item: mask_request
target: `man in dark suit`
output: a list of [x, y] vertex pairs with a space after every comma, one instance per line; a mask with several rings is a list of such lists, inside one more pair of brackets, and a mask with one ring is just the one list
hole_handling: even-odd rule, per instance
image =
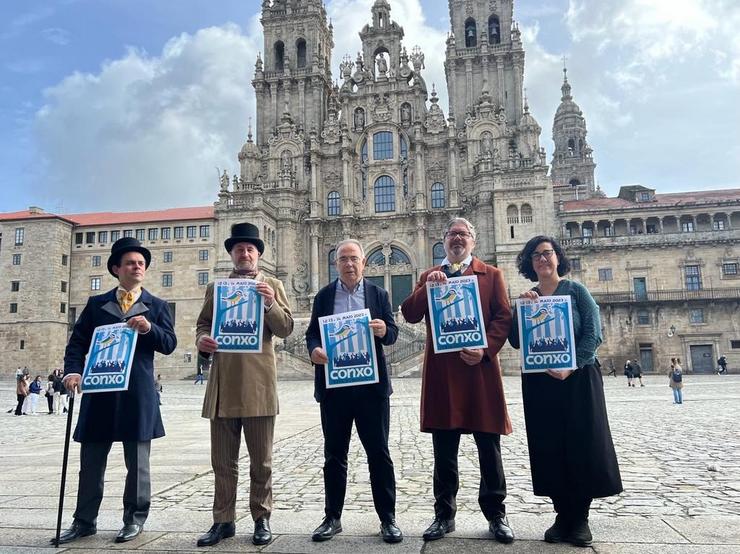
[[174, 351], [177, 342], [168, 304], [142, 288], [142, 283], [151, 260], [151, 253], [132, 237], [125, 237], [113, 243], [107, 265], [109, 272], [120, 281], [118, 287], [104, 294], [90, 297], [74, 328], [66, 349], [64, 363], [65, 370], [64, 385], [69, 390], [79, 390], [85, 359], [96, 327], [125, 321], [128, 326], [139, 332], [127, 391], [107, 392], [83, 395], [74, 440], [81, 443], [79, 485], [73, 523], [60, 537], [59, 543], [67, 543], [81, 537], [95, 534], [98, 511], [103, 495], [104, 476], [108, 455], [113, 442], [122, 442], [127, 472], [123, 500], [123, 527], [116, 537], [115, 542], [127, 542], [140, 534], [149, 511], [151, 494], [150, 470], [149, 461], [151, 440], [165, 435], [155, 390], [153, 360], [155, 351], [167, 355]]
[[[395, 522], [395, 474], [388, 446], [390, 408], [389, 397], [392, 391], [382, 346], [395, 344], [398, 334], [387, 291], [362, 278], [366, 260], [361, 244], [353, 240], [344, 240], [336, 248], [336, 261], [339, 277], [318, 292], [314, 300], [311, 319], [306, 333], [307, 347], [315, 367], [315, 398], [320, 403], [322, 428], [325, 444], [324, 482], [325, 486], [325, 518], [312, 535], [313, 541], [326, 541], [342, 531], [341, 519], [347, 482], [347, 457], [353, 421], [367, 455], [374, 505], [381, 522], [380, 527], [383, 540], [389, 543], [400, 542], [404, 537]], [[326, 389], [324, 365], [329, 361], [322, 345], [318, 318], [358, 310], [369, 309], [372, 319], [369, 326], [373, 332], [379, 372], [379, 383]]]

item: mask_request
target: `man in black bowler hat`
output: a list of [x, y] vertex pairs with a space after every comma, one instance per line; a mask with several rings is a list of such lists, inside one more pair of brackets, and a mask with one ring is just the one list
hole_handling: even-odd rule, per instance
[[196, 541], [198, 546], [212, 546], [235, 535], [236, 501], [240, 444], [242, 433], [249, 453], [250, 465], [249, 507], [254, 524], [252, 542], [256, 545], [266, 545], [273, 539], [269, 522], [272, 509], [272, 454], [275, 418], [278, 413], [277, 374], [272, 337], [286, 338], [293, 331], [293, 320], [284, 288], [280, 280], [266, 275], [259, 270], [259, 260], [264, 251], [264, 242], [259, 238], [259, 228], [250, 223], [239, 223], [231, 226], [231, 236], [223, 243], [235, 268], [228, 277], [234, 279], [254, 279], [257, 293], [262, 296], [264, 303], [264, 324], [262, 352], [220, 352], [218, 344], [211, 335], [214, 295], [214, 283], [208, 284], [202, 309], [197, 321], [196, 344], [200, 357], [213, 359], [205, 395], [202, 416], [210, 420], [211, 459], [214, 475], [213, 526]]
[[124, 322], [139, 333], [127, 391], [105, 392], [83, 395], [74, 440], [81, 443], [79, 483], [73, 523], [60, 537], [59, 544], [66, 543], [82, 537], [97, 534], [96, 522], [103, 495], [104, 477], [108, 456], [113, 442], [122, 442], [127, 472], [123, 497], [123, 525], [114, 542], [127, 542], [141, 533], [150, 508], [151, 488], [149, 459], [151, 440], [165, 435], [155, 391], [153, 359], [155, 351], [167, 355], [173, 352], [177, 343], [170, 311], [166, 302], [154, 296], [141, 287], [151, 260], [151, 253], [131, 236], [114, 242], [107, 264], [108, 270], [119, 282], [119, 286], [101, 295], [90, 297], [74, 328], [66, 349], [64, 361], [65, 376], [63, 382], [67, 389], [79, 391], [82, 372], [95, 328], [99, 326]]

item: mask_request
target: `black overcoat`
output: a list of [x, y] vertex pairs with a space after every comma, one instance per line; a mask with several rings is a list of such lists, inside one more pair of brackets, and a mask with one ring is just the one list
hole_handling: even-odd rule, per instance
[[[398, 335], [398, 329], [393, 314], [387, 291], [379, 287], [370, 281], [364, 279], [365, 306], [370, 312], [372, 319], [382, 319], [386, 324], [386, 335], [382, 338], [374, 337], [378, 365], [379, 383], [357, 387], [363, 390], [373, 391], [382, 397], [389, 397], [392, 393], [392, 386], [388, 373], [384, 354], [383, 345], [390, 346], [396, 342]], [[309, 354], [317, 347], [322, 347], [318, 318], [333, 315], [337, 281], [336, 279], [316, 293], [314, 300], [310, 322], [306, 332], [306, 341]], [[330, 394], [337, 393], [336, 389], [327, 391], [326, 386], [324, 365], [315, 365], [314, 398], [321, 403]]]
[[[161, 437], [165, 434], [154, 385], [154, 371], [153, 360], [155, 351], [167, 355], [174, 351], [177, 341], [169, 308], [166, 303], [143, 289], [140, 297], [127, 313], [126, 318], [141, 314], [152, 324], [149, 333], [138, 335], [128, 391], [83, 394], [80, 406], [80, 413], [74, 435], [74, 440], [79, 442], [146, 441]], [[124, 317], [117, 302], [116, 288], [104, 294], [90, 297], [74, 328], [66, 349], [64, 361], [65, 375], [73, 373], [81, 374], [94, 330], [97, 326], [119, 323]]]

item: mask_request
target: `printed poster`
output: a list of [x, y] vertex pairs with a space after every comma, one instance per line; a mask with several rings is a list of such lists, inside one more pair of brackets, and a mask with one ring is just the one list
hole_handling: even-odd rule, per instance
[[87, 393], [127, 391], [137, 341], [138, 333], [123, 323], [95, 327], [93, 334], [84, 369], [81, 382], [81, 391]]
[[369, 310], [365, 309], [330, 316], [320, 317], [319, 322], [322, 344], [328, 358], [328, 362], [325, 366], [326, 389], [379, 383], [379, 373], [373, 333], [369, 325], [371, 318]]
[[522, 363], [522, 372], [527, 373], [543, 372], [548, 369], [557, 370], [569, 370], [577, 368], [573, 325], [571, 296], [548, 296], [540, 297], [536, 300], [526, 299], [518, 299], [516, 304]]
[[264, 311], [263, 298], [256, 290], [257, 281], [252, 279], [219, 279], [214, 282], [214, 292], [213, 313], [211, 335], [219, 345], [218, 351], [223, 353], [238, 352], [261, 352], [264, 321]]
[[445, 282], [427, 282], [427, 295], [431, 327], [433, 336], [433, 347], [435, 353], [453, 352], [468, 348], [476, 349], [487, 348], [487, 339], [481, 304], [477, 276], [463, 276], [449, 279]]

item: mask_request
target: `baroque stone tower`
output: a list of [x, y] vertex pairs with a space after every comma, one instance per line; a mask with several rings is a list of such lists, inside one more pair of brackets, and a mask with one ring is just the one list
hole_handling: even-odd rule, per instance
[[553, 138], [555, 149], [553, 154], [551, 176], [556, 201], [586, 199], [601, 193], [596, 190], [594, 174], [596, 165], [593, 159], [592, 150], [586, 140], [587, 131], [585, 118], [580, 108], [573, 100], [571, 92], [571, 86], [567, 79], [567, 68], [563, 68], [564, 80], [561, 89], [562, 93], [561, 102], [555, 114], [553, 125]]

